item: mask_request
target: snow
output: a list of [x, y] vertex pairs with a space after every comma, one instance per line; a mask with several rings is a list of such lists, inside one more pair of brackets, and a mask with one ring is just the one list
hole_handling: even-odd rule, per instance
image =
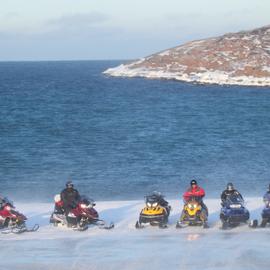
[[261, 45], [261, 41], [256, 37], [257, 38], [253, 39], [253, 43], [257, 45]]
[[165, 50], [167, 51], [164, 51], [158, 54], [160, 56], [166, 56], [170, 55], [170, 50]]
[[[268, 254], [270, 228], [260, 229], [251, 229], [246, 225], [226, 231], [220, 230], [219, 211], [221, 202], [217, 199], [206, 199], [205, 202], [209, 209], [209, 229], [204, 229], [200, 227], [191, 227], [176, 230], [175, 225], [184, 204], [179, 200], [168, 200], [173, 208], [169, 221], [169, 226], [166, 230], [148, 226], [144, 229], [137, 230], [134, 226], [144, 202], [143, 199], [139, 201], [109, 201], [97, 202], [97, 209], [101, 217], [108, 221], [114, 221], [116, 227], [112, 230], [103, 230], [93, 227], [83, 232], [73, 231], [69, 229], [54, 227], [48, 223], [53, 204], [43, 203], [28, 204], [24, 203], [16, 203], [17, 209], [27, 215], [29, 219], [28, 224], [30, 226], [36, 223], [40, 223], [40, 230], [34, 233], [26, 233], [19, 235], [6, 235], [0, 234], [1, 247], [0, 260], [0, 269], [25, 269], [29, 270], [36, 269], [138, 269], [182, 269], [189, 270], [202, 269], [206, 270], [219, 269], [232, 269], [236, 270], [245, 269], [268, 269], [270, 261]], [[263, 207], [262, 198], [246, 198], [246, 204], [253, 218], [260, 218], [260, 213]]]
[[228, 73], [219, 70], [213, 71], [198, 72], [196, 75], [192, 74], [187, 74], [182, 71], [177, 72], [158, 70], [154, 70], [143, 68], [130, 68], [129, 66], [122, 65], [107, 70], [103, 73], [112, 76], [139, 77], [144, 77], [154, 79], [173, 79], [181, 81], [202, 83], [205, 84], [217, 84], [224, 85], [222, 84], [233, 85], [256, 86], [270, 86], [270, 77], [263, 77], [241, 76], [232, 76]]
[[270, 73], [270, 67], [269, 66], [265, 66], [261, 69], [264, 71], [266, 71]]
[[238, 38], [234, 36], [229, 36], [231, 37], [226, 37], [225, 39], [230, 41], [234, 40], [238, 40]]

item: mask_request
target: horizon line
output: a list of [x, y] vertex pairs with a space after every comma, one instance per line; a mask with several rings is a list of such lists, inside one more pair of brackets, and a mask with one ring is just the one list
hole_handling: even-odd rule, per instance
[[136, 60], [136, 58], [134, 59], [65, 59], [61, 60], [59, 59], [51, 60], [53, 59], [45, 60], [46, 59], [38, 60], [0, 60], [0, 63], [20, 62], [71, 62], [86, 61], [84, 62], [91, 61], [124, 61], [132, 61]]

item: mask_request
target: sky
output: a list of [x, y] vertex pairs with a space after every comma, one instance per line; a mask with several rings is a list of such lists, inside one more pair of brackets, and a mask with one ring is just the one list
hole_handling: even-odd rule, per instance
[[256, 28], [270, 24], [270, 0], [264, 0], [135, 0], [26, 0], [0, 0], [0, 61], [43, 60], [90, 60], [135, 59], [182, 44], [188, 41], [224, 34], [228, 32], [234, 32]]

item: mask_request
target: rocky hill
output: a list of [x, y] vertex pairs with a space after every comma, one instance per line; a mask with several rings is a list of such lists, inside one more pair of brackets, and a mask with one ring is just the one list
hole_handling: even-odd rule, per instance
[[104, 73], [113, 76], [142, 77], [165, 79], [174, 79], [184, 81], [202, 83], [211, 83], [222, 84], [239, 85], [270, 86], [270, 25], [250, 31], [244, 31], [236, 33], [231, 33], [218, 37], [211, 38], [189, 42], [183, 45], [154, 54], [136, 61], [106, 70]]

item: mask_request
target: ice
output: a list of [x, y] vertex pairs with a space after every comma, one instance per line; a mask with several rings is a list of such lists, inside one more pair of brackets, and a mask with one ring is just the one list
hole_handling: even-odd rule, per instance
[[[107, 269], [176, 269], [195, 270], [202, 269], [206, 270], [215, 269], [243, 269], [247, 270], [258, 269], [269, 269], [270, 259], [268, 253], [270, 228], [260, 229], [252, 229], [245, 225], [226, 231], [220, 230], [219, 211], [221, 202], [217, 199], [206, 199], [205, 202], [209, 209], [209, 229], [204, 229], [200, 227], [190, 227], [183, 229], [176, 229], [175, 224], [180, 214], [183, 204], [181, 200], [168, 200], [173, 208], [169, 221], [169, 226], [166, 230], [155, 227], [148, 227], [138, 230], [134, 227], [140, 211], [144, 204], [143, 199], [138, 201], [106, 201], [98, 202], [96, 207], [102, 219], [115, 222], [115, 228], [111, 230], [104, 230], [93, 227], [83, 232], [73, 231], [69, 229], [54, 227], [48, 223], [53, 204], [43, 203], [16, 203], [17, 209], [29, 217], [28, 227], [36, 223], [40, 224], [40, 228], [37, 232], [18, 235], [11, 234], [7, 235], [0, 234], [1, 247], [0, 258], [0, 269], [23, 269], [27, 270], [38, 269]], [[252, 219], [259, 218], [263, 205], [262, 198], [246, 198], [246, 206], [250, 210]]]
[[132, 64], [128, 65], [121, 65], [117, 67], [108, 69], [103, 73], [112, 76], [135, 77], [142, 77], [154, 79], [173, 79], [181, 81], [202, 83], [203, 84], [237, 85], [250, 86], [270, 86], [270, 77], [263, 77], [241, 76], [232, 76], [227, 72], [217, 70], [215, 71], [207, 70], [204, 72], [198, 72], [195, 76], [191, 74], [187, 74], [179, 70], [179, 72], [161, 70], [157, 70], [144, 68], [132, 68]]

